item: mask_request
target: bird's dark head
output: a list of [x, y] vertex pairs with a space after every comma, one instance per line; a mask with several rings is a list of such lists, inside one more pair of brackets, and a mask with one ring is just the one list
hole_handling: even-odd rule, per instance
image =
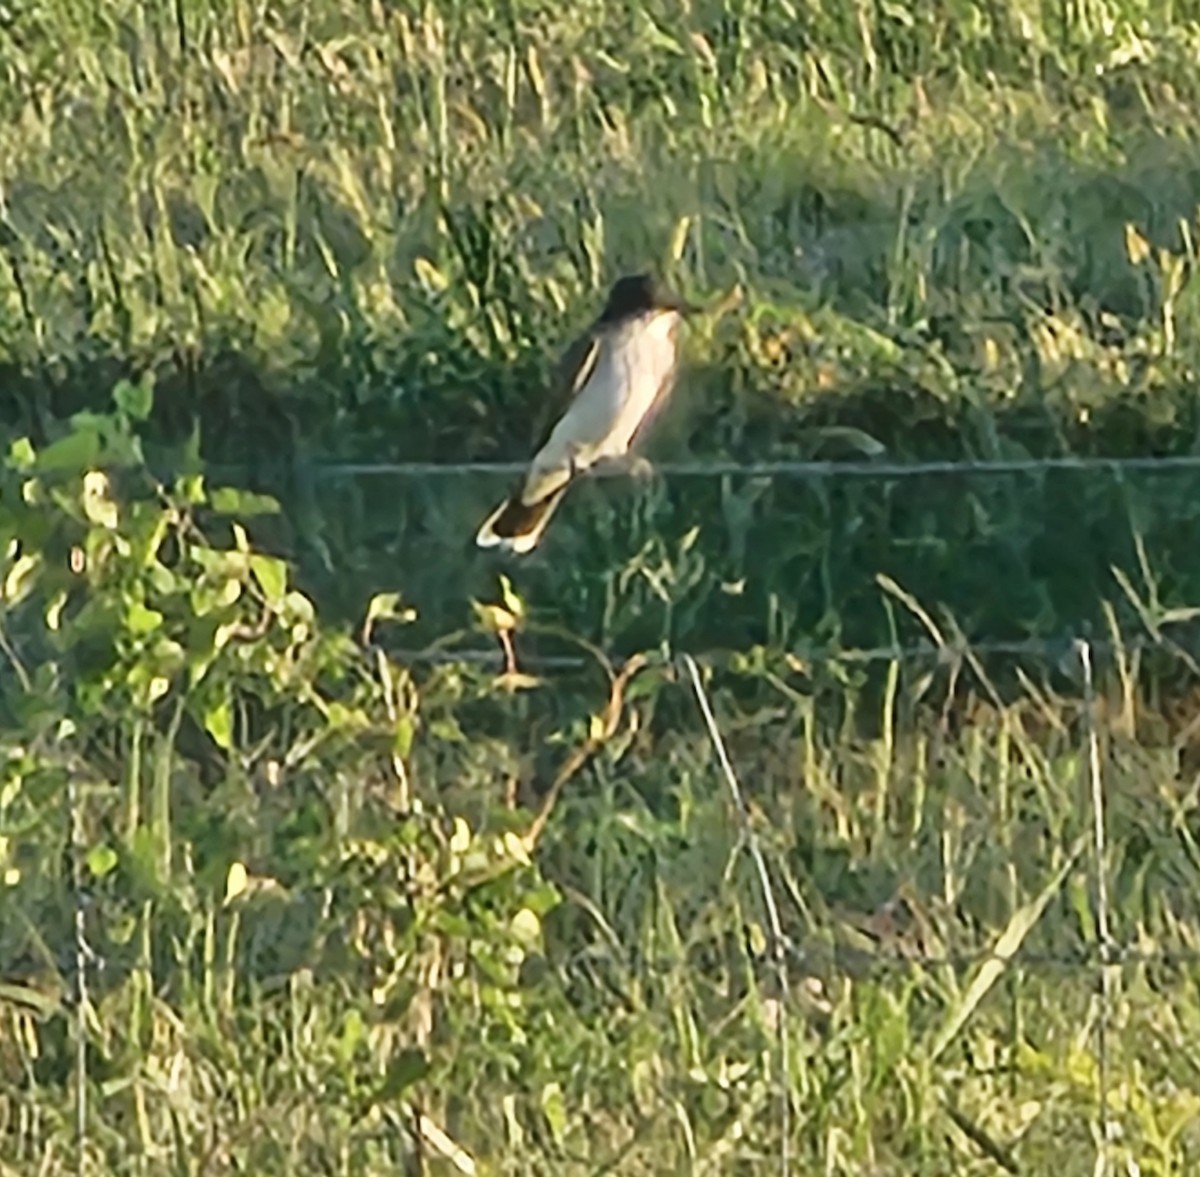
[[643, 315], [657, 310], [674, 311], [680, 314], [690, 314], [695, 308], [662, 285], [651, 273], [621, 276], [613, 285], [600, 318], [602, 322], [614, 322]]

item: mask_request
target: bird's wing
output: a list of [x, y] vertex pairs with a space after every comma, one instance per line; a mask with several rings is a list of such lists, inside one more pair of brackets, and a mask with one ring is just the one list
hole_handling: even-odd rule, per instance
[[600, 335], [594, 331], [588, 331], [572, 343], [556, 366], [553, 378], [551, 396], [546, 400], [550, 410], [541, 415], [542, 426], [535, 451], [535, 456], [521, 494], [522, 502], [534, 503], [553, 493], [571, 479], [572, 471], [567, 464], [554, 464], [549, 467], [538, 462], [558, 425], [571, 410], [576, 398], [594, 373], [601, 346]]
[[541, 412], [537, 416], [535, 455], [545, 445], [556, 425], [569, 409], [574, 399], [585, 385], [594, 370], [600, 347], [599, 334], [590, 329], [576, 339], [566, 350], [555, 365], [550, 382], [549, 395], [544, 399]]

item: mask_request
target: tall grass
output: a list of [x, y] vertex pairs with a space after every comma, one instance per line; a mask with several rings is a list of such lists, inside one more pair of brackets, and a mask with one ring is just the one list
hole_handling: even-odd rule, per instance
[[[1198, 17], [1194, 3], [583, 4], [57, 3], [0, 14], [0, 418], [5, 422], [0, 698], [0, 1162], [11, 1172], [447, 1172], [468, 1153], [485, 1173], [758, 1173], [778, 1167], [780, 1002], [787, 1001], [793, 1172], [843, 1174], [1123, 1171], [1186, 1173], [1197, 1163], [1195, 770], [1195, 474], [1097, 478], [1067, 471], [972, 479], [671, 479], [574, 491], [540, 554], [516, 569], [470, 552], [470, 534], [499, 486], [483, 478], [318, 478], [314, 459], [453, 461], [524, 456], [538, 421], [549, 360], [617, 273], [653, 264], [694, 297], [728, 304], [689, 335], [689, 370], [656, 449], [695, 458], [959, 458], [1191, 452], [1195, 444]], [[693, 698], [673, 670], [676, 650], [706, 651], [707, 690], [749, 800], [787, 935], [787, 993], [776, 984], [762, 896]], [[1097, 697], [1089, 713], [1076, 659], [938, 655], [863, 664], [835, 651], [932, 639], [1090, 636], [1097, 644]], [[490, 643], [497, 625], [517, 628], [518, 675], [455, 654]], [[1098, 853], [1086, 737], [1097, 730], [1105, 855]], [[1099, 878], [1116, 958], [1100, 987]], [[624, 678], [604, 655], [647, 655]]]

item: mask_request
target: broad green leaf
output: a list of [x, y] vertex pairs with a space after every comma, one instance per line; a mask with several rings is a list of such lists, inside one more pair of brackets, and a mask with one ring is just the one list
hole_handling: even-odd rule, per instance
[[527, 908], [522, 908], [512, 918], [510, 922], [510, 931], [516, 939], [527, 945], [535, 945], [540, 942], [541, 934], [541, 922], [536, 913]]
[[259, 584], [267, 603], [273, 607], [280, 605], [287, 591], [287, 566], [284, 561], [275, 557], [260, 555], [251, 555], [249, 561], [251, 570]]
[[147, 372], [136, 384], [124, 378], [118, 382], [113, 391], [113, 399], [119, 409], [135, 420], [145, 420], [150, 414], [153, 404], [153, 376]]
[[315, 610], [309, 598], [297, 590], [291, 590], [286, 595], [283, 602], [283, 609], [291, 620], [312, 623], [315, 618]]
[[425, 1077], [429, 1070], [429, 1064], [423, 1052], [416, 1048], [406, 1048], [395, 1055], [390, 1062], [378, 1093], [378, 1099], [382, 1101], [394, 1099], [411, 1086]]
[[241, 577], [249, 566], [245, 552], [214, 549], [202, 544], [189, 544], [188, 553], [204, 571], [223, 576]]
[[204, 724], [206, 729], [215, 742], [224, 750], [229, 750], [232, 746], [232, 710], [228, 698], [223, 698], [206, 710], [204, 717]]
[[136, 634], [142, 634], [150, 632], [158, 628], [163, 623], [163, 615], [158, 611], [147, 607], [140, 602], [134, 601], [129, 604], [126, 614], [126, 625], [129, 631]]
[[96, 464], [101, 454], [101, 442], [99, 433], [93, 428], [78, 428], [55, 441], [38, 454], [36, 465], [41, 470], [65, 470], [70, 469], [81, 471]]
[[230, 579], [214, 585], [210, 583], [196, 584], [189, 595], [193, 614], [198, 617], [203, 617], [213, 612], [227, 607], [237, 601], [241, 593], [241, 583], [236, 579]]
[[174, 572], [156, 559], [149, 564], [147, 571], [147, 578], [149, 585], [155, 592], [167, 595], [175, 593], [178, 587], [177, 579]]
[[111, 872], [118, 863], [118, 853], [106, 844], [99, 844], [91, 849], [86, 856], [86, 865], [91, 874], [97, 879], [102, 878]]
[[178, 498], [188, 505], [196, 505], [204, 502], [206, 497], [204, 478], [201, 474], [188, 474], [180, 477], [176, 482], [175, 493]]
[[278, 500], [271, 496], [237, 488], [221, 487], [212, 491], [210, 501], [211, 508], [218, 513], [244, 517], [246, 518], [279, 513], [280, 507]]
[[220, 607], [227, 607], [233, 604], [240, 598], [243, 586], [240, 580], [230, 579], [220, 586], [217, 593], [217, 602]]
[[10, 466], [19, 471], [25, 471], [31, 468], [36, 462], [36, 453], [32, 444], [28, 438], [21, 437], [14, 440], [10, 446], [8, 459]]

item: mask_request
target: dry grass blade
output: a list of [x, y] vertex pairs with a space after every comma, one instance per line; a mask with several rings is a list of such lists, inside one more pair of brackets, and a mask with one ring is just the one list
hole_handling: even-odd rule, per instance
[[951, 1008], [929, 1051], [930, 1060], [937, 1060], [954, 1040], [1003, 973], [1031, 930], [1035, 927], [1049, 903], [1059, 891], [1070, 870], [1086, 844], [1086, 838], [1080, 837], [1071, 847], [1063, 863], [1035, 898], [1015, 911], [995, 944], [990, 956], [982, 963], [960, 998]]
[[538, 814], [524, 836], [525, 849], [530, 853], [534, 850], [566, 785], [613, 736], [619, 725], [623, 706], [625, 689], [630, 681], [646, 664], [647, 659], [640, 654], [628, 660], [612, 678], [609, 698], [597, 729], [590, 732], [586, 741], [572, 752], [557, 774], [543, 802]]
[[997, 1142], [976, 1123], [948, 1102], [943, 1101], [943, 1109], [955, 1125], [987, 1156], [1007, 1172], [1015, 1175], [1020, 1174], [1021, 1168], [1013, 1154]]
[[1083, 677], [1087, 747], [1088, 780], [1093, 822], [1093, 861], [1096, 901], [1096, 926], [1101, 958], [1100, 981], [1100, 1008], [1097, 1023], [1097, 1074], [1100, 1122], [1099, 1149], [1096, 1161], [1096, 1174], [1107, 1173], [1110, 1168], [1110, 1151], [1118, 1129], [1110, 1114], [1109, 1095], [1109, 1025], [1113, 1008], [1115, 975], [1110, 963], [1112, 944], [1110, 934], [1109, 888], [1107, 874], [1107, 825], [1097, 717], [1097, 708], [1092, 651], [1089, 642], [1079, 641], [1077, 648]]
[[780, 1127], [781, 1171], [786, 1177], [790, 1171], [790, 1134], [791, 1076], [787, 1011], [790, 993], [787, 963], [787, 946], [769, 870], [750, 817], [749, 810], [702, 681], [697, 661], [690, 655], [684, 654], [681, 659], [688, 672], [693, 690], [712, 746], [735, 808], [739, 824], [739, 836], [748, 849], [759, 878], [767, 920], [772, 958], [778, 989], [778, 1016], [776, 1021], [780, 1071]]
[[[381, 1177], [406, 1170], [584, 1175], [778, 1171], [830, 1174], [1042, 1172], [1200, 1172], [1195, 968], [1199, 937], [1200, 449], [1196, 443], [1200, 82], [1196, 5], [1012, 0], [805, 6], [801, 29], [786, 4], [340, 2], [0, 3], [0, 535], [0, 1153], [11, 1172], [309, 1172]], [[555, 354], [595, 317], [616, 274], [653, 266], [695, 305], [678, 394], [650, 455], [661, 479], [587, 481], [538, 555], [495, 564], [470, 537], [501, 483], [526, 468]], [[492, 609], [469, 611], [502, 566], [521, 582]], [[528, 811], [512, 790], [546, 764]]]
[[417, 1112], [415, 1116], [416, 1127], [422, 1141], [441, 1158], [454, 1168], [459, 1173], [473, 1175], [478, 1172], [478, 1166], [474, 1158], [458, 1144], [438, 1125], [423, 1112]]

